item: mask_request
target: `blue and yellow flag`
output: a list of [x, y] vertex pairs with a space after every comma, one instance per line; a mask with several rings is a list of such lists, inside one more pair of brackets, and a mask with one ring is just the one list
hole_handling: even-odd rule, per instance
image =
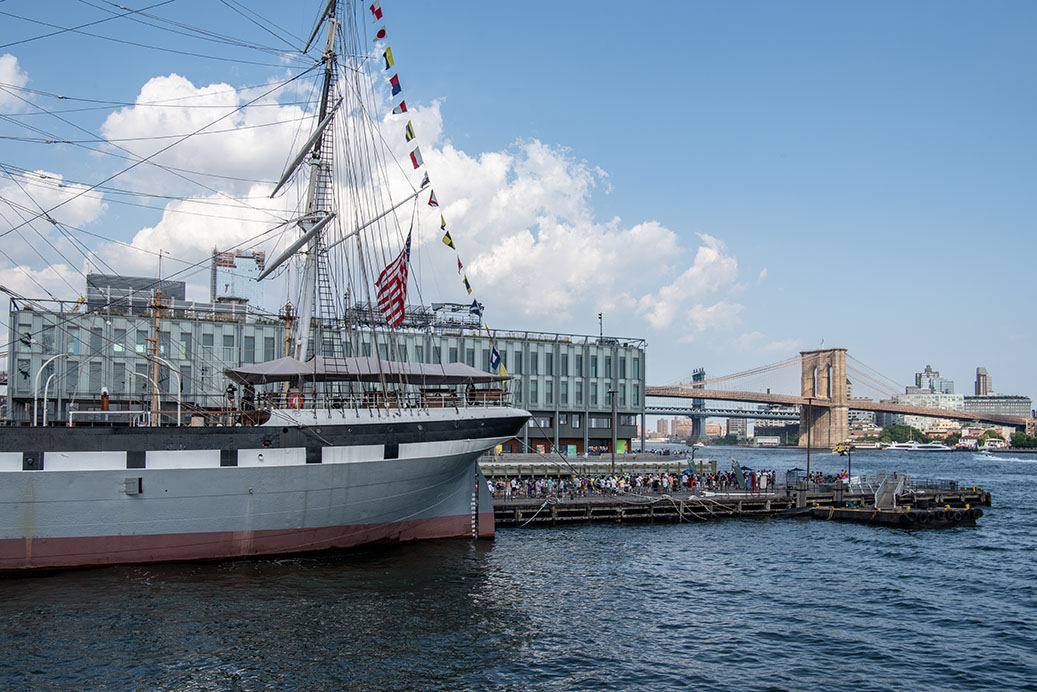
[[463, 278], [464, 284], [469, 295], [472, 293], [472, 289], [466, 275]]
[[446, 232], [441, 241], [448, 246], [456, 250], [456, 247], [455, 247], [449, 232]]
[[385, 61], [386, 65], [385, 69], [387, 70], [391, 68], [394, 64], [393, 55], [392, 57], [391, 47], [387, 47], [383, 53], [383, 57]]
[[410, 141], [415, 138], [414, 130], [411, 121], [408, 121], [405, 129], [406, 141]]

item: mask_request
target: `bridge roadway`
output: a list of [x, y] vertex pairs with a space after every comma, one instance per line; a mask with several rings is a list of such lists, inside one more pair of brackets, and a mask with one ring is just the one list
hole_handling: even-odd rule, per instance
[[699, 409], [688, 407], [662, 406], [645, 406], [645, 414], [653, 415], [698, 416], [712, 418], [739, 418], [798, 422], [800, 418], [798, 412], [777, 412], [762, 410], [705, 408]]
[[[808, 397], [793, 395], [738, 391], [695, 389], [689, 386], [646, 386], [644, 396], [746, 402], [787, 405], [803, 407], [808, 406], [827, 408], [838, 405], [823, 397]], [[1021, 427], [1025, 427], [1027, 418], [1022, 416], [1017, 416], [941, 409], [850, 399], [845, 404], [849, 409], [923, 416], [974, 422], [983, 422]]]

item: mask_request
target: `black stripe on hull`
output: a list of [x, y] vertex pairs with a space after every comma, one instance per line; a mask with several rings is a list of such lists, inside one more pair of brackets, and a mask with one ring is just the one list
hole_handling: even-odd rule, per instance
[[263, 426], [257, 427], [103, 428], [99, 427], [21, 428], [5, 428], [0, 433], [0, 451], [31, 453], [34, 463], [25, 470], [41, 469], [42, 464], [35, 461], [44, 452], [75, 452], [98, 451], [127, 452], [130, 459], [146, 451], [281, 448], [342, 447], [361, 445], [396, 445], [414, 443], [483, 438], [508, 438], [516, 436], [528, 419], [525, 415], [488, 418], [359, 423], [329, 424], [288, 427]]

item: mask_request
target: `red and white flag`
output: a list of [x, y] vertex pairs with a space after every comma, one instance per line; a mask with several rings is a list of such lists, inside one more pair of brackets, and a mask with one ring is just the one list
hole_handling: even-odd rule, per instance
[[373, 20], [376, 21], [382, 18], [382, 11], [380, 6], [380, 2], [377, 0], [370, 6], [370, 10], [373, 16]]
[[409, 232], [403, 249], [397, 258], [383, 269], [375, 283], [377, 294], [378, 307], [384, 316], [389, 326], [396, 329], [404, 320], [411, 236]]

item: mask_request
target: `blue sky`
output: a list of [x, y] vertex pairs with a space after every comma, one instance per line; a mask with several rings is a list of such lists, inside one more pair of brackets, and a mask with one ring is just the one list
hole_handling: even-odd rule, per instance
[[[716, 376], [775, 361], [819, 345], [838, 346], [904, 386], [928, 363], [970, 394], [976, 366], [987, 367], [998, 392], [1037, 397], [1037, 371], [1030, 365], [1035, 328], [1027, 307], [1032, 298], [1037, 169], [1037, 6], [1030, 2], [658, 2], [647, 5], [611, 2], [440, 3], [383, 1], [385, 24], [431, 174], [492, 327], [595, 334], [600, 310], [608, 333], [647, 339], [649, 383], [669, 383], [699, 366]], [[132, 102], [149, 79], [177, 73], [198, 89], [210, 84], [256, 85], [287, 69], [197, 59], [67, 35], [2, 48], [33, 89]], [[80, 150], [6, 141], [0, 162], [87, 181], [102, 179], [112, 164]], [[150, 11], [273, 45], [278, 43], [224, 4], [180, 1]], [[111, 205], [81, 214], [90, 230], [128, 240], [163, 237], [158, 206], [146, 211]], [[101, 16], [85, 3], [6, 0], [0, 11], [66, 26]], [[248, 6], [298, 37], [308, 33], [319, 4], [258, 2]], [[197, 44], [111, 21], [95, 31], [187, 50], [201, 50]], [[0, 45], [43, 33], [42, 28], [7, 15], [0, 18]], [[75, 121], [97, 133], [111, 111], [76, 113]], [[424, 277], [444, 294], [434, 299], [462, 301], [456, 284]], [[276, 57], [214, 47], [220, 54], [277, 64]], [[745, 388], [787, 387], [795, 378], [743, 382]], [[495, 207], [493, 185], [472, 182], [495, 180], [508, 192], [508, 203]], [[20, 284], [11, 263], [0, 259], [3, 284]], [[442, 267], [442, 249], [427, 241], [422, 252]], [[18, 261], [41, 272], [41, 260], [25, 257]], [[4, 114], [20, 108], [0, 95]], [[0, 133], [11, 135], [18, 127], [7, 121]]]

